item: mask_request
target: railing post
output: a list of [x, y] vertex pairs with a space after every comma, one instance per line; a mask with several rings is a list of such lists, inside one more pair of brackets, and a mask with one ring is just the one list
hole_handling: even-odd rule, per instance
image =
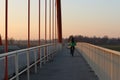
[[[119, 72], [120, 68], [119, 63], [119, 56], [117, 55], [113, 55], [114, 59], [113, 57], [113, 80], [119, 80], [120, 79], [119, 76]], [[118, 63], [118, 64], [117, 65], [117, 63]]]
[[16, 52], [15, 57], [15, 64], [16, 76], [16, 80], [19, 80], [19, 76], [18, 75], [19, 71], [18, 60], [18, 54]]
[[35, 73], [37, 73], [37, 63], [36, 52], [36, 48], [34, 51], [34, 56], [35, 68]]
[[29, 55], [30, 51], [28, 49], [27, 51], [27, 80], [30, 80], [30, 76], [29, 65], [30, 61], [29, 60]]
[[115, 80], [113, 78], [113, 57], [111, 52], [110, 54], [110, 59], [111, 61], [110, 66], [111, 70], [110, 77], [111, 75], [111, 80]]
[[52, 54], [51, 44], [49, 47], [49, 58], [51, 61], [52, 57], [51, 52]]
[[42, 66], [42, 62], [41, 58], [42, 60], [42, 55], [41, 48], [39, 46], [40, 52], [40, 56], [39, 54], [40, 58], [40, 69]]
[[47, 51], [47, 61], [49, 61], [49, 46], [46, 47]]
[[118, 65], [117, 63], [118, 71], [116, 67], [116, 70], [118, 72], [117, 77], [117, 79], [120, 79], [120, 75], [119, 77], [120, 71], [120, 56], [117, 55], [117, 61]]
[[44, 47], [44, 65], [46, 62], [46, 47]]

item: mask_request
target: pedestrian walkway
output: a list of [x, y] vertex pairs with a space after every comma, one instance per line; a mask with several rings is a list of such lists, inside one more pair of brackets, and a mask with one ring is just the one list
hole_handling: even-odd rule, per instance
[[[36, 73], [31, 73], [30, 76], [30, 80], [98, 80], [97, 76], [95, 74], [82, 56], [77, 50], [75, 50], [75, 54], [73, 58], [70, 54], [69, 49], [65, 48], [64, 47], [62, 51], [57, 53], [53, 61], [50, 62], [44, 65], [42, 68], [38, 69], [38, 72]], [[25, 73], [21, 78], [21, 80], [27, 80], [25, 76]]]

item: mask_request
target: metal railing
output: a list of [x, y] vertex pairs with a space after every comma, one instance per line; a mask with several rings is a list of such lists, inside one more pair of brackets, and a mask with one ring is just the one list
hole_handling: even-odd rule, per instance
[[[11, 75], [12, 75], [11, 78], [8, 80], [15, 80], [13, 79], [19, 80], [19, 76], [25, 72], [27, 71], [27, 79], [30, 80], [30, 68], [34, 67], [35, 69], [35, 73], [37, 73], [37, 67], [38, 67], [37, 65], [39, 64], [41, 68], [43, 62], [44, 63], [45, 63], [52, 58], [53, 58], [53, 57], [56, 52], [57, 48], [54, 46], [57, 44], [45, 44], [47, 45], [43, 45], [35, 47], [24, 49], [15, 51], [2, 54], [0, 54], [0, 60], [3, 60], [4, 62], [4, 59], [7, 55], [8, 57], [8, 61], [10, 57], [12, 60], [13, 58], [15, 59], [11, 62], [15, 62], [13, 63], [15, 64], [7, 62], [9, 63], [9, 67], [7, 68], [10, 68], [10, 71], [12, 69], [12, 70], [12, 72], [8, 74]], [[38, 57], [39, 52], [40, 54]], [[18, 64], [21, 63], [23, 64]], [[12, 68], [14, 68], [16, 69], [13, 69]], [[11, 74], [15, 74], [13, 75]]]
[[78, 43], [77, 46], [78, 49], [86, 60], [91, 67], [95, 72], [97, 76], [98, 76], [100, 80], [120, 80], [120, 52], [111, 50], [109, 49], [104, 48], [96, 46], [91, 44], [85, 43]]

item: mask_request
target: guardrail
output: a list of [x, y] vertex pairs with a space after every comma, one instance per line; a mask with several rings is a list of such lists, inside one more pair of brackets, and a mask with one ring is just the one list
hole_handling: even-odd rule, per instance
[[[30, 80], [30, 68], [33, 67], [35, 68], [35, 73], [37, 72], [37, 68], [38, 66], [37, 65], [39, 64], [41, 68], [42, 64], [42, 63], [46, 63], [46, 61], [51, 60], [49, 59], [53, 58], [53, 56], [55, 53], [57, 49], [55, 45], [57, 44], [45, 44], [47, 45], [43, 45], [35, 47], [24, 49], [15, 51], [2, 54], [0, 54], [0, 61], [3, 61], [1, 62], [0, 63], [3, 63], [3, 64], [0, 65], [4, 65], [4, 58], [7, 56], [8, 56], [8, 62], [9, 60], [11, 61], [7, 63], [9, 63], [8, 65], [8, 69], [10, 73], [9, 72], [9, 76], [12, 77], [8, 80], [15, 80], [13, 79], [19, 80], [19, 76], [25, 72], [27, 71], [27, 79]], [[4, 70], [4, 66], [1, 66], [0, 68]], [[5, 72], [1, 73], [4, 74], [4, 73]], [[13, 76], [10, 76], [11, 75]]]
[[96, 46], [91, 44], [85, 43], [78, 43], [77, 46], [78, 49], [83, 56], [91, 67], [95, 72], [97, 76], [98, 76], [100, 80], [120, 80], [120, 52], [111, 50], [109, 49], [104, 48]]

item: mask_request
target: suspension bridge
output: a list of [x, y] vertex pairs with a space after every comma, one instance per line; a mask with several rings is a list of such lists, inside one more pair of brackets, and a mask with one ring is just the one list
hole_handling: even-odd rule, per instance
[[[31, 0], [28, 0], [28, 24], [27, 28], [28, 28], [27, 44], [27, 48], [10, 52], [8, 52], [9, 48], [8, 47], [8, 30], [9, 26], [8, 24], [9, 20], [8, 19], [9, 15], [8, 10], [8, 0], [5, 0], [5, 40], [4, 51], [5, 53], [0, 54], [0, 65], [1, 63], [0, 70], [0, 80], [119, 80], [120, 78], [119, 73], [120, 75], [120, 52], [115, 51], [100, 47], [88, 43], [80, 42], [82, 43], [77, 43], [74, 57], [71, 56], [70, 53], [69, 49], [67, 49], [67, 42], [64, 46], [63, 44], [62, 37], [62, 16], [61, 11], [62, 13], [61, 4], [61, 0], [44, 0], [44, 8], [45, 14], [44, 19], [45, 24], [44, 29], [45, 27], [44, 43], [41, 43], [41, 0], [38, 0], [39, 6], [39, 22], [38, 31], [39, 29], [38, 38], [38, 45], [33, 47], [31, 47], [30, 39], [31, 41], [30, 32], [31, 27], [30, 22], [31, 19], [30, 14], [30, 9], [31, 11], [30, 4]], [[49, 24], [48, 26], [47, 22], [49, 18]], [[49, 36], [47, 32], [47, 31], [49, 28]], [[0, 44], [3, 45], [1, 42], [0, 40]], [[49, 8], [48, 7], [48, 2], [49, 4]], [[48, 17], [48, 13], [49, 13], [49, 16]], [[48, 12], [48, 8], [49, 10], [49, 12]]]

